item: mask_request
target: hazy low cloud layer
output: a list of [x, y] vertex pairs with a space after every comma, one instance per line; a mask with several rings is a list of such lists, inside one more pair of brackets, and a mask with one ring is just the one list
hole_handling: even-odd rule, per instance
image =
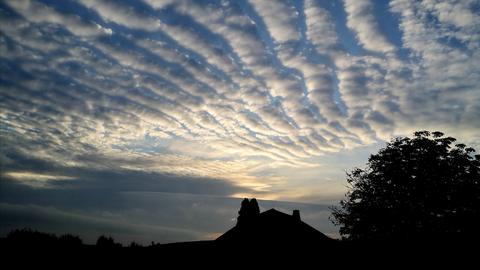
[[[226, 1], [81, 0], [77, 1], [8, 0], [0, 2], [0, 121], [2, 178], [37, 189], [57, 188], [62, 185], [72, 187], [87, 184], [117, 191], [117, 186], [125, 185], [125, 191], [135, 190], [230, 196], [257, 196], [265, 199], [302, 200], [315, 197], [338, 198], [344, 191], [342, 170], [365, 161], [364, 147], [378, 148], [378, 143], [397, 135], [410, 135], [413, 130], [441, 130], [475, 146], [479, 146], [480, 110], [480, 4], [477, 0], [454, 1], [416, 0], [365, 1]], [[26, 161], [18, 165], [17, 155], [43, 162], [43, 169]], [[345, 162], [331, 158], [350, 153], [356, 160]]]
[[[218, 196], [212, 196], [188, 194], [178, 194], [155, 192], [102, 192], [78, 189], [62, 190], [41, 189], [33, 190], [23, 186], [8, 186], [7, 190], [11, 193], [0, 202], [0, 235], [6, 235], [11, 229], [25, 227], [60, 234], [68, 233], [79, 235], [88, 243], [94, 243], [101, 234], [111, 235], [118, 241], [128, 245], [131, 241], [148, 245], [152, 241], [162, 243], [199, 240], [214, 239], [235, 225], [241, 199], [237, 199]], [[327, 220], [330, 212], [327, 206], [314, 204], [308, 204], [267, 201], [259, 201], [263, 212], [273, 207], [290, 214], [293, 209], [301, 209], [302, 219], [321, 231], [334, 237], [339, 237], [336, 228]], [[18, 194], [31, 196], [28, 200], [23, 198]]]

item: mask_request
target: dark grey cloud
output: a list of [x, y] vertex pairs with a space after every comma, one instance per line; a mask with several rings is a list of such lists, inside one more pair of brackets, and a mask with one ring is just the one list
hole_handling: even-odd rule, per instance
[[[122, 169], [117, 167], [103, 168], [69, 168], [58, 164], [28, 156], [11, 147], [2, 150], [1, 163], [8, 166], [8, 170], [2, 170], [0, 185], [0, 232], [3, 236], [11, 230], [24, 227], [56, 233], [68, 233], [77, 234], [92, 244], [100, 234], [108, 234], [125, 243], [135, 241], [147, 244], [151, 241], [163, 242], [188, 241], [212, 238], [215, 234], [226, 230], [231, 226], [238, 202], [234, 204], [229, 202], [238, 200], [226, 198], [236, 193], [250, 192], [247, 188], [239, 187], [222, 180], [207, 178]], [[23, 179], [16, 178], [11, 172], [26, 172], [36, 175], [61, 175], [60, 179], [48, 180], [48, 185], [36, 186]], [[91, 162], [106, 162], [90, 156]], [[30, 181], [41, 181], [35, 179], [34, 175]]]
[[[60, 175], [75, 179], [71, 180], [51, 181], [47, 184], [49, 189], [57, 190], [85, 190], [86, 193], [95, 192], [99, 194], [106, 192], [108, 193], [117, 192], [156, 192], [202, 194], [209, 195], [227, 196], [239, 193], [249, 192], [247, 188], [240, 187], [223, 180], [201, 177], [152, 172], [141, 170], [123, 169], [120, 164], [113, 162], [102, 168], [74, 167], [67, 167], [60, 164], [51, 162], [28, 156], [13, 147], [8, 147], [7, 149], [3, 149], [1, 159], [6, 167], [2, 172], [2, 188], [5, 193], [2, 197], [3, 200], [19, 198], [25, 198], [20, 194], [15, 194], [14, 190], [19, 190], [18, 185], [23, 186], [21, 179], [17, 180], [8, 174], [10, 172], [26, 172], [34, 174]], [[103, 163], [107, 162], [104, 158], [96, 156], [79, 156], [78, 159], [88, 164]]]
[[[146, 179], [140, 174], [134, 175], [137, 179], [130, 179], [127, 174], [89, 171], [77, 174], [80, 178], [70, 182], [66, 180], [46, 188], [36, 188], [24, 185], [2, 176], [1, 189], [1, 229], [3, 233], [10, 229], [24, 226], [58, 232], [69, 232], [82, 234], [89, 240], [103, 233], [115, 234], [123, 241], [139, 240], [148, 242], [149, 238], [156, 241], [192, 240], [205, 238], [209, 234], [223, 232], [234, 224], [239, 205], [240, 199], [226, 198], [226, 188], [217, 187], [203, 179], [194, 179], [199, 182], [195, 184], [185, 179], [170, 177], [168, 189], [161, 185], [162, 179]], [[332, 230], [324, 216], [320, 218], [315, 215], [328, 210], [327, 206], [269, 201], [265, 201], [260, 203], [264, 210], [274, 207], [287, 212], [299, 207], [305, 211], [305, 217], [315, 226]], [[197, 189], [198, 185], [204, 185], [208, 190]], [[227, 191], [242, 191], [231, 187]], [[37, 162], [39, 168], [49, 169]], [[182, 186], [175, 187], [175, 180]]]
[[[127, 244], [132, 241], [148, 244], [152, 241], [163, 243], [178, 241], [186, 241], [212, 239], [234, 226], [241, 199], [200, 195], [141, 192], [137, 193], [124, 193], [118, 194], [112, 199], [117, 204], [97, 204], [94, 208], [84, 207], [80, 204], [70, 205], [45, 199], [49, 203], [33, 204], [0, 203], [0, 233], [4, 235], [14, 228], [28, 227], [35, 229], [59, 234], [68, 233], [79, 235], [89, 243], [93, 243], [100, 234], [112, 235], [117, 240]], [[328, 220], [329, 212], [327, 205], [304, 204], [285, 202], [267, 201], [259, 200], [262, 211], [275, 208], [286, 213], [291, 213], [293, 209], [300, 209], [303, 220], [325, 233], [335, 235], [337, 231]], [[79, 195], [71, 192], [71, 198]], [[50, 197], [57, 193], [49, 193]]]
[[394, 124], [392, 120], [388, 118], [384, 115], [381, 113], [377, 111], [370, 111], [367, 115], [366, 119], [369, 120], [373, 121], [380, 124], [388, 126], [388, 125], [392, 125]]

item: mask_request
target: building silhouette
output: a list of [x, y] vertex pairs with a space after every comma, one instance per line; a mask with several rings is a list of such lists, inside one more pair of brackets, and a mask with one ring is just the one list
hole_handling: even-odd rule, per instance
[[316, 244], [324, 242], [331, 242], [333, 240], [301, 220], [300, 214], [300, 210], [294, 210], [291, 215], [281, 212], [273, 208], [261, 213], [260, 212], [256, 199], [243, 199], [237, 220], [237, 224], [231, 229], [215, 240], [224, 243], [255, 244], [275, 245], [288, 243], [307, 244]]

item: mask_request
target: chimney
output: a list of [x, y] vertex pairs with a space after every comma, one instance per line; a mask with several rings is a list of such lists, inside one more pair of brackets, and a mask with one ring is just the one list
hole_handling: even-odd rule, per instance
[[295, 219], [293, 220], [300, 221], [301, 221], [300, 216], [300, 211], [298, 210], [293, 210], [292, 217]]

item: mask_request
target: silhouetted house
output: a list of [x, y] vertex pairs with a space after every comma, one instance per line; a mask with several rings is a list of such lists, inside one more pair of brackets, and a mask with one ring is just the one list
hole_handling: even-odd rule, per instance
[[260, 213], [256, 199], [249, 200], [245, 198], [242, 202], [236, 226], [231, 229], [219, 237], [217, 241], [228, 243], [257, 244], [299, 243], [306, 244], [317, 244], [321, 242], [329, 242], [333, 240], [309, 225], [301, 221], [299, 210], [294, 210], [292, 216], [273, 209]]

